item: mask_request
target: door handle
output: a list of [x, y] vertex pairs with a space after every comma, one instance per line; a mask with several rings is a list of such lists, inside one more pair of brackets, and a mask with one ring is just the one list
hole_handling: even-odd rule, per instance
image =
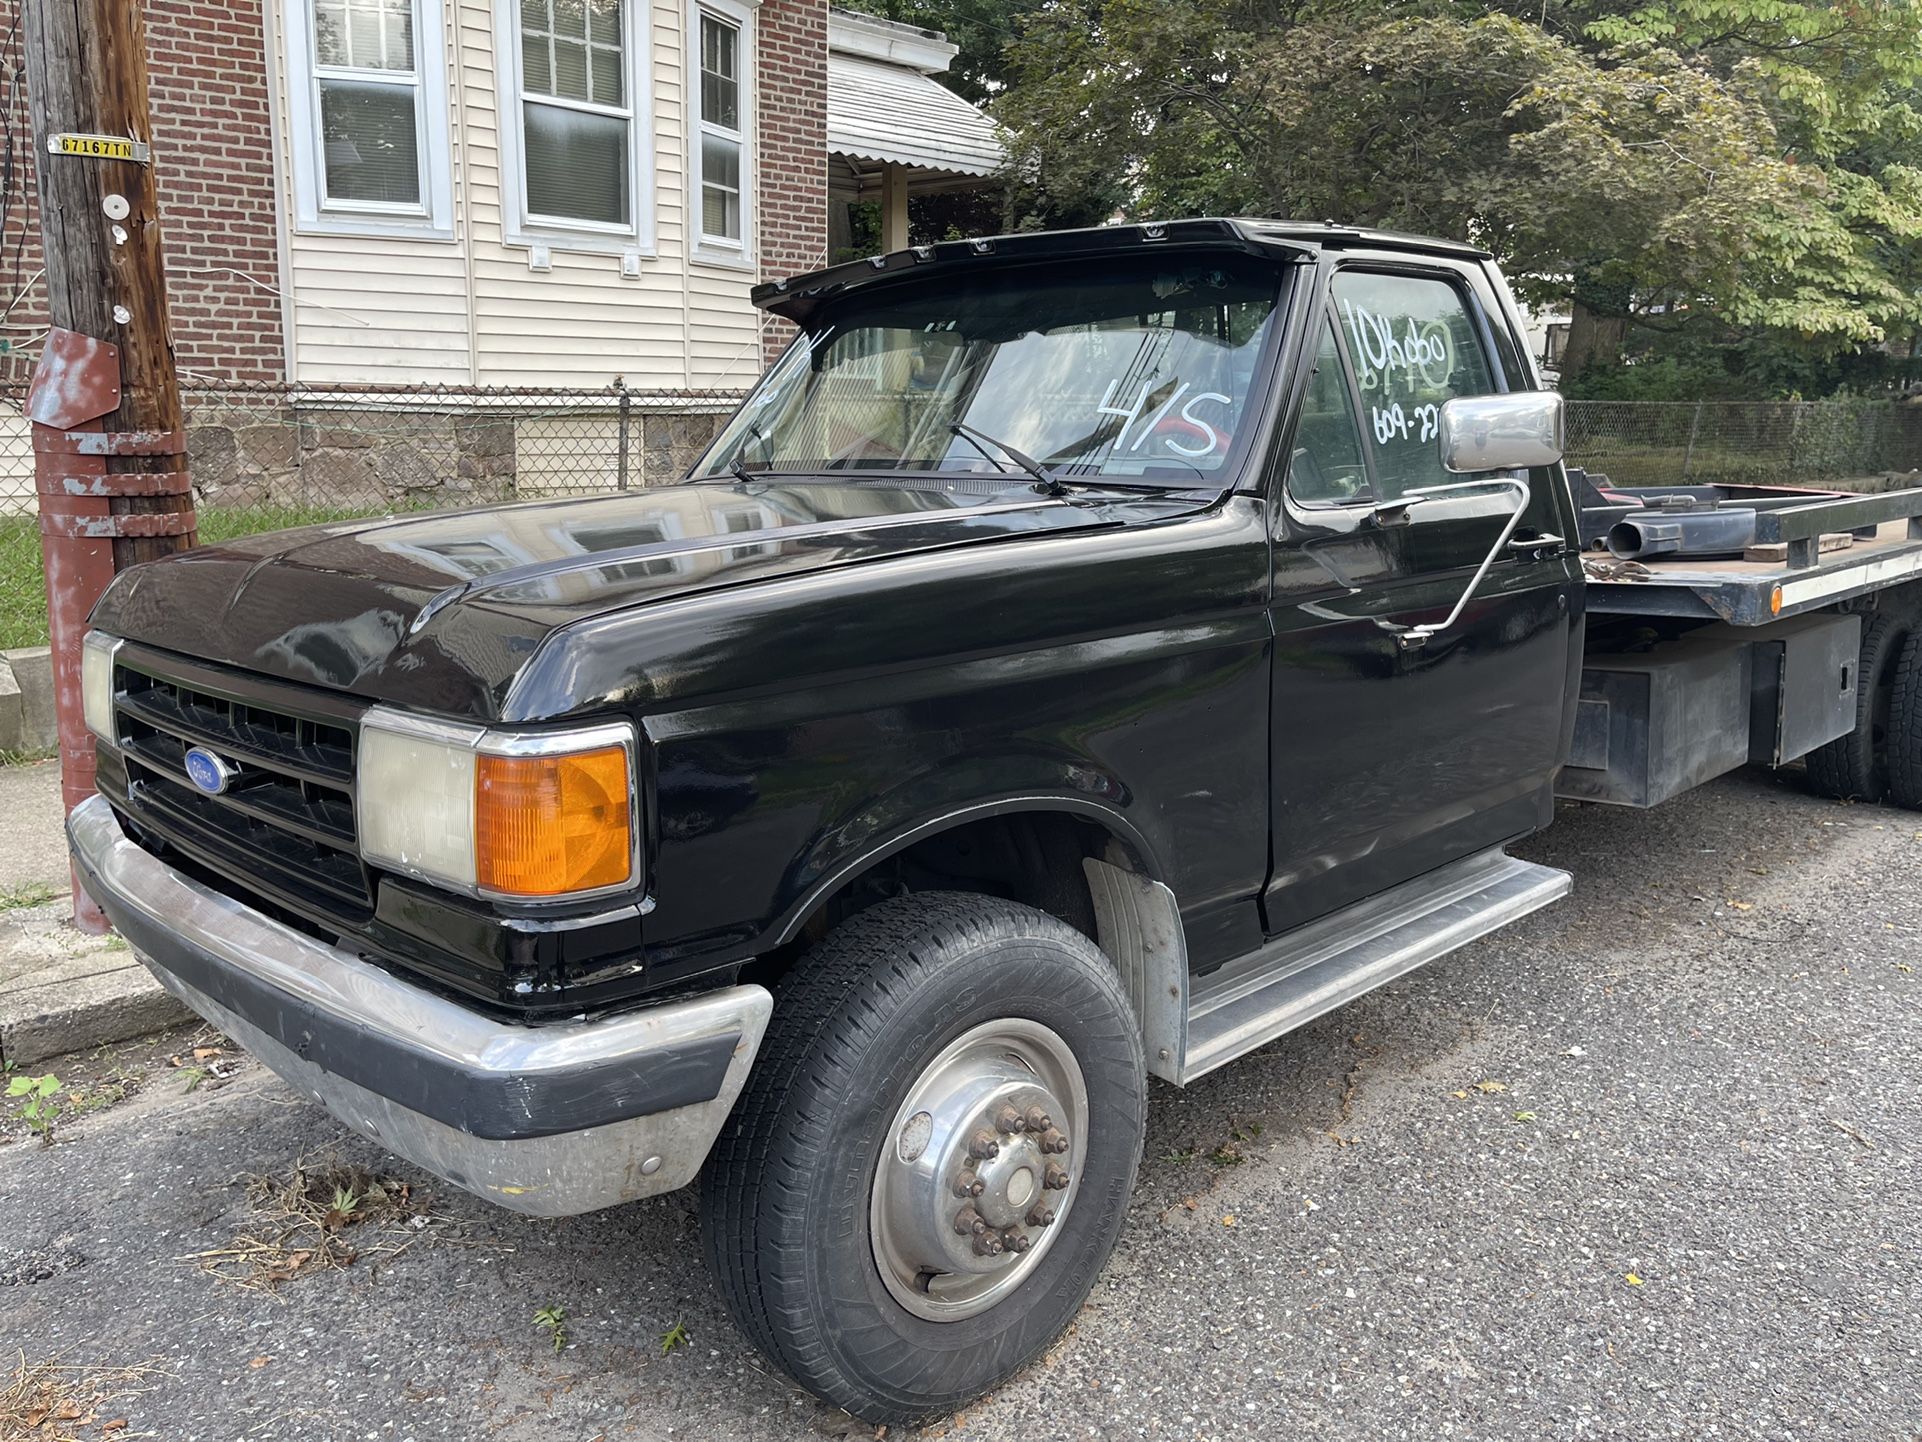
[[1521, 554], [1528, 554], [1547, 549], [1561, 549], [1565, 543], [1563, 536], [1552, 534], [1543, 534], [1538, 536], [1512, 539], [1506, 544], [1509, 551]]

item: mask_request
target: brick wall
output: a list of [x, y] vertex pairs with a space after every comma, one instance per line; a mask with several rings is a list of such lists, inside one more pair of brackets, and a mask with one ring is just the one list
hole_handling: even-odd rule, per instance
[[[766, 0], [758, 14], [759, 82], [759, 177], [757, 221], [761, 277], [774, 280], [817, 268], [825, 263], [827, 192], [826, 114], [827, 0]], [[784, 321], [770, 319], [763, 336], [769, 358], [785, 345], [792, 328]]]
[[[146, 0], [150, 106], [176, 351], [183, 372], [239, 380], [279, 380], [284, 374], [272, 153], [261, 0]], [[4, 90], [4, 121], [13, 171], [0, 239], [0, 305], [24, 296], [5, 319], [8, 327], [45, 325], [44, 288], [34, 274], [40, 269], [38, 217], [34, 201], [35, 165], [48, 159], [33, 146], [23, 81]], [[0, 37], [15, 35], [16, 0], [0, 0]], [[18, 345], [34, 331], [10, 328], [0, 333]], [[18, 74], [17, 39], [3, 62]]]

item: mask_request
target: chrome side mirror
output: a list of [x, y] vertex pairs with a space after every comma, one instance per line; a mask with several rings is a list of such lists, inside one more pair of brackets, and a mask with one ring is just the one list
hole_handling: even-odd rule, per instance
[[1442, 466], [1451, 473], [1466, 474], [1529, 469], [1558, 463], [1564, 455], [1564, 408], [1562, 395], [1553, 391], [1528, 391], [1449, 399], [1441, 406], [1438, 441]]

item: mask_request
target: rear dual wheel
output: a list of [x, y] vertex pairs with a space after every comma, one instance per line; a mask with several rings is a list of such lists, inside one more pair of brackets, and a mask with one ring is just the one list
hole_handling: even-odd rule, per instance
[[1895, 804], [1913, 810], [1922, 810], [1922, 627], [1910, 632], [1897, 657], [1892, 676], [1886, 731], [1887, 798]]
[[735, 1322], [773, 1362], [822, 1398], [873, 1422], [910, 1423], [941, 1415], [1002, 1383], [1038, 1354], [1075, 1316], [1117, 1239], [1141, 1154], [1146, 1075], [1136, 1019], [1111, 964], [1087, 938], [1053, 916], [994, 897], [930, 892], [886, 902], [845, 922], [783, 980], [759, 1059], [703, 1174], [703, 1238], [710, 1266]]
[[[1917, 633], [1916, 617], [1905, 609], [1877, 612], [1863, 617], [1856, 686], [1856, 721], [1851, 731], [1810, 753], [1806, 762], [1809, 784], [1818, 794], [1838, 799], [1877, 802], [1887, 799], [1911, 808], [1922, 803], [1922, 789], [1912, 789], [1909, 763], [1894, 760], [1922, 735], [1922, 692], [1911, 686], [1898, 697], [1898, 676]], [[1896, 770], [1901, 769], [1902, 780], [1897, 784]], [[1922, 769], [1912, 778], [1922, 782]]]

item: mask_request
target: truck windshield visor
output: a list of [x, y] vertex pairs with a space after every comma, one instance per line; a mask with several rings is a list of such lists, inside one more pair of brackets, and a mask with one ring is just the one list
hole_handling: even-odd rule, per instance
[[783, 355], [697, 468], [696, 476], [748, 472], [1024, 473], [1008, 446], [1064, 478], [1108, 476], [1168, 485], [1226, 484], [1259, 411], [1251, 402], [1280, 299], [1280, 269], [1247, 257], [1169, 255], [1145, 262], [1030, 267], [851, 296]]

